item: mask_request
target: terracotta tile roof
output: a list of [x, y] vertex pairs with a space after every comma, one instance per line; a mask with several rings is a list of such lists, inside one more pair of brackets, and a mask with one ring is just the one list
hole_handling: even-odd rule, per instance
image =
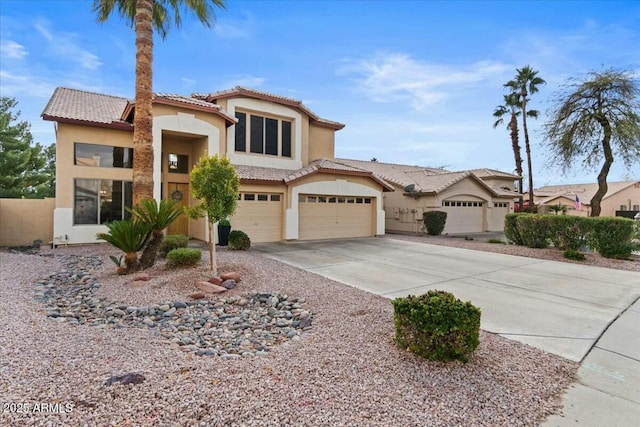
[[241, 180], [269, 181], [274, 182], [284, 182], [286, 178], [296, 172], [295, 170], [281, 169], [265, 167], [242, 165], [234, 165], [238, 175]]
[[344, 128], [344, 124], [322, 118], [317, 115], [307, 107], [299, 100], [270, 93], [240, 86], [233, 87], [235, 88], [209, 93], [195, 93], [191, 94], [192, 97], [208, 101], [218, 101], [216, 100], [237, 96], [244, 96], [266, 100], [285, 105], [296, 107], [308, 115], [315, 124], [337, 130]]
[[315, 173], [322, 172], [340, 174], [368, 176], [380, 183], [384, 187], [386, 191], [393, 191], [393, 187], [370, 172], [368, 171], [343, 165], [326, 159], [321, 159], [313, 162], [307, 167], [295, 170], [243, 165], [234, 165], [241, 180], [273, 182], [280, 182], [284, 184], [288, 184], [302, 178]]
[[206, 111], [211, 111], [223, 117], [230, 125], [236, 123], [237, 119], [230, 115], [217, 104], [200, 99], [176, 94], [154, 93], [154, 102], [164, 103], [162, 101], [169, 101], [166, 103], [175, 105], [175, 103], [198, 107], [203, 109]]
[[52, 96], [41, 115], [45, 120], [60, 121], [76, 121], [93, 123], [106, 125], [117, 124], [124, 126], [130, 126], [130, 124], [121, 120], [121, 116], [129, 101], [125, 98], [89, 92], [80, 90], [58, 87], [55, 90]]
[[520, 176], [513, 174], [493, 169], [485, 168], [479, 169], [473, 169], [469, 171], [475, 174], [480, 178], [493, 177], [515, 179], [521, 178]]
[[[598, 183], [592, 183], [590, 184], [549, 185], [534, 189], [534, 195], [540, 197], [547, 197], [538, 203], [543, 204], [558, 197], [566, 197], [574, 200], [577, 194], [583, 204], [588, 204], [595, 194], [598, 189]], [[635, 181], [607, 182], [608, 190], [603, 200], [612, 196], [636, 184], [640, 184], [640, 180]], [[640, 187], [638, 191], [640, 194]]]
[[472, 173], [467, 171], [463, 172], [452, 172], [437, 174], [430, 173], [425, 171], [409, 171], [405, 173], [411, 177], [416, 186], [414, 191], [419, 192], [424, 192], [428, 193], [430, 192], [437, 193], [462, 180], [465, 178], [473, 175]]
[[402, 187], [412, 184], [416, 184], [412, 178], [406, 172], [423, 171], [427, 174], [440, 174], [448, 171], [441, 169], [418, 166], [414, 166], [379, 162], [365, 161], [339, 158], [334, 161], [347, 165], [370, 171], [381, 178], [389, 182], [391, 182]]

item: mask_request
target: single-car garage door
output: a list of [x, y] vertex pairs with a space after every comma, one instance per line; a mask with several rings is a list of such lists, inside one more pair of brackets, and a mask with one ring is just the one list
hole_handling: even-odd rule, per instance
[[446, 223], [444, 233], [459, 233], [484, 232], [484, 202], [474, 201], [444, 200], [441, 209], [447, 213]]
[[370, 197], [317, 195], [299, 195], [299, 240], [306, 240], [357, 237], [375, 236], [374, 219], [374, 213], [377, 199]]
[[252, 242], [273, 242], [282, 240], [283, 198], [282, 194], [261, 193], [253, 192], [242, 192], [239, 198], [236, 213], [230, 220], [232, 230], [242, 230], [248, 235]]

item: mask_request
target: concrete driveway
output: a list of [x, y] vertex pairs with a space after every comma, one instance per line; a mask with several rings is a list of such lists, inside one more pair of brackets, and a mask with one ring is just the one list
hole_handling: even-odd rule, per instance
[[421, 294], [433, 289], [449, 291], [462, 300], [468, 300], [482, 309], [481, 328], [487, 330], [581, 363], [578, 381], [565, 397], [564, 417], [551, 417], [544, 426], [572, 426], [633, 425], [640, 419], [640, 283], [640, 273], [418, 243], [385, 238], [364, 238], [343, 240], [254, 244], [253, 250], [266, 256], [354, 287], [389, 298]]

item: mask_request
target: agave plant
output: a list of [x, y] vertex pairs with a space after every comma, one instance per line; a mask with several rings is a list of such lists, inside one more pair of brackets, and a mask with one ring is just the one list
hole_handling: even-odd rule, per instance
[[136, 206], [129, 210], [132, 213], [134, 222], [138, 222], [147, 225], [150, 229], [150, 240], [144, 249], [140, 259], [140, 266], [144, 269], [151, 267], [155, 264], [156, 258], [164, 236], [163, 231], [183, 213], [183, 209], [173, 201], [169, 200], [163, 200], [158, 204], [155, 199], [142, 199]]
[[100, 233], [96, 236], [121, 250], [126, 254], [124, 256], [125, 268], [119, 267], [118, 272], [121, 274], [127, 274], [139, 269], [140, 265], [137, 256], [137, 252], [143, 249], [147, 244], [150, 238], [152, 230], [150, 226], [140, 221], [126, 220], [119, 220], [106, 224], [108, 229], [108, 233]]

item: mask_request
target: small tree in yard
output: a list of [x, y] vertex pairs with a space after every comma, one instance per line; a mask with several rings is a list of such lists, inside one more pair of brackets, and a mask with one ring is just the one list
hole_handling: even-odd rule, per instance
[[217, 266], [215, 252], [215, 246], [213, 242], [213, 225], [223, 219], [227, 218], [235, 213], [239, 191], [239, 179], [234, 168], [226, 157], [221, 158], [216, 155], [209, 157], [205, 155], [200, 159], [198, 164], [191, 170], [190, 179], [193, 196], [200, 200], [200, 204], [193, 208], [188, 208], [187, 213], [192, 218], [200, 218], [206, 216], [208, 223], [208, 244], [210, 255], [210, 269], [217, 275]]

